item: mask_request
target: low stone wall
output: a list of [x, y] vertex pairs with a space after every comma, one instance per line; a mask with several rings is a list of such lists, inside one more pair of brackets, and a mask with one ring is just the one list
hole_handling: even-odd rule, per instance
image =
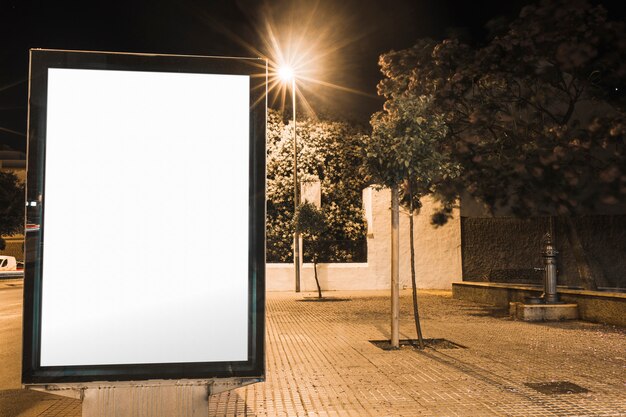
[[578, 304], [579, 314], [581, 319], [589, 321], [616, 325], [626, 327], [626, 294], [618, 293], [608, 293], [592, 291], [572, 290], [564, 290], [559, 291], [560, 299], [564, 302]]
[[[378, 285], [378, 287], [366, 289], [385, 289], [385, 283], [381, 282], [363, 282], [368, 276], [368, 263], [348, 263], [342, 264], [334, 263], [332, 264], [317, 264], [318, 276], [322, 290], [357, 290], [364, 289], [364, 285], [374, 286]], [[266, 269], [266, 291], [291, 291], [295, 290], [295, 278], [293, 265], [289, 264], [267, 264]], [[306, 263], [302, 265], [301, 274], [301, 291], [317, 291], [314, 275], [313, 264]]]
[[[526, 284], [542, 284], [543, 272], [534, 271], [533, 267], [543, 267], [541, 255], [543, 235], [549, 230], [549, 217], [541, 217], [526, 219], [519, 219], [507, 217], [461, 217], [461, 224], [463, 259], [463, 275], [465, 281], [492, 282]], [[592, 215], [571, 218], [597, 280], [597, 287], [609, 287], [626, 288], [626, 215]], [[557, 259], [559, 272], [557, 284], [570, 287], [583, 286], [578, 271], [574, 253], [567, 236], [565, 224], [562, 219], [555, 218], [555, 242], [559, 255]]]
[[[558, 294], [562, 302], [578, 304], [579, 317], [583, 320], [621, 326], [626, 327], [626, 294], [609, 292], [592, 291], [557, 288]], [[453, 298], [494, 305], [504, 308], [509, 308], [509, 302], [523, 302], [526, 296], [539, 296], [544, 292], [542, 287], [493, 283], [458, 282], [452, 284]]]

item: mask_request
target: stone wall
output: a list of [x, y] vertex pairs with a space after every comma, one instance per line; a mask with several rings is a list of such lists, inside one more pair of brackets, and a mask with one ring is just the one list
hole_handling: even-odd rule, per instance
[[[369, 187], [363, 191], [363, 202], [368, 229], [367, 234], [367, 263], [351, 264], [318, 264], [318, 272], [322, 290], [390, 289], [390, 263], [391, 255], [390, 244], [391, 228], [390, 191], [386, 189], [378, 190]], [[452, 282], [461, 281], [461, 239], [460, 218], [457, 210], [453, 217], [445, 226], [436, 228], [430, 224], [430, 216], [433, 212], [434, 202], [430, 199], [425, 199], [423, 207], [418, 215], [414, 215], [416, 268], [417, 284], [419, 288], [442, 289], [451, 289]], [[295, 287], [293, 266], [289, 264], [268, 264], [266, 270], [266, 288], [270, 291], [293, 291]], [[401, 211], [400, 220], [400, 287], [411, 288], [409, 236], [409, 218], [407, 213]], [[301, 287], [303, 291], [316, 291], [312, 264], [304, 264], [301, 271]]]
[[[542, 272], [533, 272], [532, 267], [542, 267], [541, 252], [542, 235], [549, 230], [549, 221], [547, 217], [524, 220], [504, 217], [488, 218], [461, 217], [462, 250], [463, 254], [463, 277], [465, 281], [503, 282], [516, 283], [541, 283]], [[597, 278], [596, 286], [626, 288], [626, 215], [597, 215], [572, 218], [589, 260], [590, 265]], [[555, 223], [556, 235], [556, 247], [559, 252], [558, 265], [559, 273], [558, 284], [573, 287], [579, 287], [583, 285], [579, 276], [576, 263], [566, 231], [564, 221], [557, 219]]]

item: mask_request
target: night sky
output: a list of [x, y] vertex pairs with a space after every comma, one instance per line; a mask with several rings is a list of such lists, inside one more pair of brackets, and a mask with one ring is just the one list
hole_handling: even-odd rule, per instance
[[[257, 56], [251, 48], [267, 54], [265, 22], [270, 23], [283, 48], [292, 36], [317, 44], [316, 79], [360, 92], [360, 94], [343, 92], [335, 88], [310, 84], [301, 86], [315, 110], [367, 122], [370, 114], [381, 107], [383, 101], [376, 96], [376, 84], [380, 78], [377, 63], [380, 53], [409, 47], [420, 37], [442, 38], [453, 33], [470, 42], [479, 43], [486, 37], [485, 23], [498, 16], [515, 17], [528, 0], [459, 1], [447, 0], [351, 0], [289, 1], [215, 0], [85, 1], [78, 3], [59, 1], [0, 0], [0, 144], [19, 150], [25, 150], [28, 57], [28, 48], [43, 48], [231, 56]], [[612, 20], [624, 19], [623, 1], [603, 0]]]

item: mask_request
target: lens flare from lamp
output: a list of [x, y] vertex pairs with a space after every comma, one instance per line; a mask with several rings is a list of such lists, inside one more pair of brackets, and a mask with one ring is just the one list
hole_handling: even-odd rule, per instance
[[294, 73], [293, 69], [289, 66], [281, 66], [279, 69], [279, 75], [280, 79], [284, 82], [290, 82], [294, 77]]

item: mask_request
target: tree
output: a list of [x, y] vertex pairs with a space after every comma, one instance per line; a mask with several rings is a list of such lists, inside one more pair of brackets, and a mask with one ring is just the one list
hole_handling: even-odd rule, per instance
[[[378, 85], [379, 93], [387, 98], [383, 111], [374, 114], [371, 120], [372, 134], [364, 143], [365, 168], [372, 182], [391, 188], [392, 194], [392, 335], [391, 346], [397, 348], [399, 344], [397, 335], [398, 295], [398, 247], [397, 232], [400, 201], [408, 209], [409, 215], [412, 294], [415, 325], [420, 348], [424, 347], [419, 316], [415, 270], [415, 260], [413, 214], [415, 209], [421, 206], [421, 198], [432, 193], [434, 184], [439, 178], [455, 174], [453, 167], [438, 150], [438, 144], [445, 133], [445, 125], [438, 115], [428, 115], [426, 111], [431, 103], [427, 96], [413, 97], [404, 95], [398, 86], [404, 85], [402, 79], [393, 79], [383, 55], [380, 61], [381, 70], [388, 78]], [[451, 207], [442, 209], [451, 211]], [[385, 82], [391, 80], [395, 82]]]
[[[527, 7], [505, 33], [477, 52], [468, 70], [456, 69], [459, 88], [465, 87], [465, 96], [448, 113], [448, 122], [468, 144], [467, 149], [454, 149], [455, 158], [463, 161], [464, 171], [471, 176], [472, 193], [492, 206], [510, 206], [514, 213], [521, 216], [538, 213], [567, 215], [591, 211], [597, 207], [599, 202], [611, 204], [623, 199], [626, 194], [626, 176], [623, 108], [607, 94], [607, 90], [624, 84], [626, 76], [623, 26], [613, 25], [606, 21], [606, 13], [599, 7], [591, 7], [583, 2], [567, 2], [555, 1]], [[466, 115], [457, 109], [464, 104], [473, 110]], [[469, 85], [469, 77], [475, 80]]]
[[326, 216], [323, 210], [318, 208], [313, 204], [309, 202], [304, 202], [298, 206], [294, 220], [294, 227], [297, 232], [301, 233], [304, 240], [307, 244], [307, 251], [311, 254], [314, 268], [314, 275], [318, 292], [318, 298], [322, 299], [322, 293], [317, 271], [317, 264], [326, 247], [322, 238], [327, 231]]
[[[525, 7], [512, 23], [495, 31], [494, 36], [483, 47], [472, 47], [455, 40], [434, 41], [423, 40], [407, 50], [386, 54], [382, 60], [389, 69], [387, 79], [380, 84], [396, 88], [395, 94], [411, 98], [428, 97], [430, 105], [414, 117], [432, 114], [441, 116], [446, 127], [444, 139], [439, 142], [439, 149], [458, 169], [458, 175], [438, 178], [432, 188], [444, 200], [443, 209], [464, 194], [481, 201], [493, 212], [504, 209], [519, 217], [538, 215], [560, 215], [569, 226], [572, 247], [580, 247], [570, 216], [591, 213], [602, 206], [626, 202], [626, 123], [623, 88], [626, 83], [626, 39], [623, 23], [610, 22], [602, 6], [591, 6], [585, 1], [545, 0], [538, 4]], [[432, 221], [443, 224], [449, 215], [441, 209]]]
[[20, 183], [16, 175], [10, 172], [0, 172], [0, 250], [4, 250], [7, 244], [1, 236], [9, 236], [23, 232], [24, 224], [24, 185]]
[[[325, 235], [325, 243], [331, 249], [326, 251], [321, 261], [330, 262], [352, 262], [358, 259], [356, 253], [343, 247], [339, 243], [347, 241], [366, 242], [366, 227], [363, 214], [361, 193], [366, 184], [359, 172], [362, 163], [359, 142], [364, 129], [344, 121], [336, 121], [305, 118], [299, 118], [297, 125], [298, 147], [298, 175], [301, 183], [316, 177], [321, 182], [322, 204], [327, 215], [327, 231]], [[292, 255], [294, 205], [293, 200], [293, 135], [292, 124], [285, 125], [279, 112], [268, 111], [267, 158], [267, 259], [271, 262], [290, 262]]]

